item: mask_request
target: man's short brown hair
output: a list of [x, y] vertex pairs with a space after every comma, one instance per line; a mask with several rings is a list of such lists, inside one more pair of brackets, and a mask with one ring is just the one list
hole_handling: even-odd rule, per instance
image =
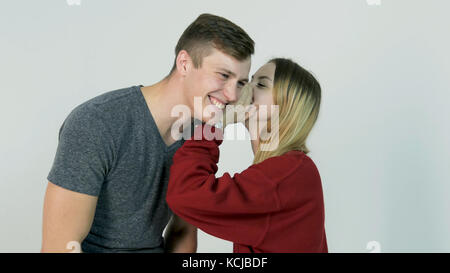
[[176, 58], [181, 50], [186, 50], [192, 59], [195, 68], [200, 68], [204, 57], [208, 56], [211, 52], [211, 48], [215, 48], [226, 54], [231, 56], [240, 61], [244, 60], [251, 56], [254, 52], [254, 42], [244, 30], [232, 22], [224, 18], [210, 14], [201, 14], [182, 34], [175, 48], [175, 60], [170, 74], [176, 69]]

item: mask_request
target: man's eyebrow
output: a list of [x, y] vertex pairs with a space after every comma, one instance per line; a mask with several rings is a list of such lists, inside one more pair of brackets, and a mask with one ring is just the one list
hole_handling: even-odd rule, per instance
[[[236, 77], [236, 74], [233, 72], [225, 68], [218, 68], [221, 70], [234, 77]], [[245, 79], [241, 79], [240, 81], [247, 82], [250, 80], [247, 78], [243, 78]]]
[[219, 70], [223, 70], [221, 71], [228, 73], [226, 74], [230, 74], [230, 75], [235, 77], [237, 75], [235, 73], [225, 68], [219, 68]]

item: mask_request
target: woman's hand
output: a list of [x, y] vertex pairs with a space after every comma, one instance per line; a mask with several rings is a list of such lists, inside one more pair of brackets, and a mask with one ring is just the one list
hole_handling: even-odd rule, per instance
[[224, 129], [228, 125], [234, 123], [243, 123], [251, 117], [256, 111], [255, 106], [251, 104], [253, 99], [253, 89], [250, 84], [246, 84], [242, 89], [240, 98], [235, 102], [226, 106], [225, 110], [223, 114], [222, 123]]

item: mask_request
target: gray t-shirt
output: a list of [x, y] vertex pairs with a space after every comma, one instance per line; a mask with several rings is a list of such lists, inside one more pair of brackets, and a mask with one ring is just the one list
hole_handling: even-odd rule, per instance
[[165, 200], [170, 167], [174, 153], [184, 143], [182, 138], [168, 147], [161, 136], [139, 86], [134, 86], [108, 92], [94, 98], [78, 106], [68, 115], [59, 132], [59, 142], [52, 168], [47, 178], [51, 182], [66, 189], [99, 197], [94, 219], [90, 232], [82, 244], [82, 251], [87, 252], [164, 252], [164, 244], [162, 233], [170, 218], [171, 212]]

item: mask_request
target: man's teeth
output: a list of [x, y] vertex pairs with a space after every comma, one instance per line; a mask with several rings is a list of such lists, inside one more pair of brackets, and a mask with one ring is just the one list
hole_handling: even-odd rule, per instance
[[225, 104], [222, 103], [216, 100], [215, 98], [211, 97], [210, 96], [210, 101], [216, 106], [220, 109], [224, 109], [225, 108]]

